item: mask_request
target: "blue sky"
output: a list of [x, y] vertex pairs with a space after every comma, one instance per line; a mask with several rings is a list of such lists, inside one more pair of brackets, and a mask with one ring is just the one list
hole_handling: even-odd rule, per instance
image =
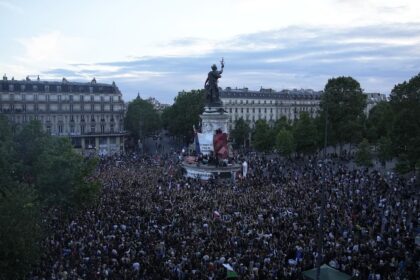
[[323, 89], [329, 77], [352, 76], [358, 80], [365, 91], [389, 93], [395, 84], [406, 80], [420, 72], [420, 1], [402, 0], [398, 1], [378, 0], [326, 0], [322, 1], [304, 0], [287, 1], [271, 0], [215, 0], [209, 1], [187, 0], [122, 1], [92, 0], [56, 1], [52, 0], [25, 1], [0, 0], [0, 69], [10, 78], [22, 79], [29, 75], [43, 79], [59, 79], [63, 77], [76, 81], [89, 81], [94, 77], [100, 82], [116, 82], [122, 91], [126, 101], [133, 99], [139, 91], [142, 97], [152, 96], [163, 102], [170, 103], [179, 91], [201, 88], [212, 63], [218, 63], [223, 56], [227, 65], [219, 86], [282, 89], [302, 88]]

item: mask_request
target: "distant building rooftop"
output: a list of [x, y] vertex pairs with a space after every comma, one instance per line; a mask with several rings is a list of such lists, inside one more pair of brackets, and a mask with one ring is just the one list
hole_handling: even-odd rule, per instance
[[270, 88], [265, 89], [261, 87], [261, 90], [250, 90], [247, 88], [236, 88], [234, 89], [230, 87], [226, 87], [225, 89], [220, 89], [220, 98], [246, 98], [269, 99], [319, 99], [323, 91], [315, 91], [311, 89], [299, 89], [288, 90], [286, 89], [279, 91], [274, 90]]
[[78, 82], [68, 81], [65, 77], [60, 81], [44, 81], [39, 78], [32, 80], [27, 76], [24, 80], [7, 79], [6, 73], [0, 81], [0, 91], [17, 92], [46, 92], [83, 93], [121, 93], [115, 83], [109, 84], [101, 83], [97, 83], [95, 77], [89, 82]]

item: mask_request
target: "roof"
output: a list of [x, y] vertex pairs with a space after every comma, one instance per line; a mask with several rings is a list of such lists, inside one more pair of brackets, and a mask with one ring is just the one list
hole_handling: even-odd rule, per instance
[[244, 98], [267, 99], [294, 99], [292, 100], [299, 99], [320, 99], [322, 91], [315, 91], [311, 89], [289, 90], [276, 91], [272, 89], [264, 89], [262, 88], [258, 91], [251, 91], [247, 88], [239, 89], [233, 89], [229, 87], [225, 89], [220, 89], [220, 98]]
[[[333, 268], [325, 264], [320, 267], [320, 280], [348, 280], [352, 278], [351, 276]], [[305, 279], [311, 279], [315, 280], [317, 275], [317, 268], [313, 268], [315, 269], [308, 270], [303, 272]]]
[[[115, 83], [110, 84], [102, 83], [97, 83], [95, 79], [90, 82], [71, 82], [66, 80], [64, 77], [62, 81], [51, 81], [31, 80], [27, 78], [26, 80], [10, 80], [6, 79], [0, 80], [0, 91], [15, 92], [46, 92], [46, 86], [48, 86], [48, 92], [59, 92], [86, 93], [90, 93], [90, 89], [92, 86], [92, 93], [121, 93]], [[9, 84], [14, 86], [13, 91], [9, 90]], [[58, 89], [59, 85], [61, 88], [60, 92]], [[21, 86], [24, 86], [24, 89], [22, 90]]]

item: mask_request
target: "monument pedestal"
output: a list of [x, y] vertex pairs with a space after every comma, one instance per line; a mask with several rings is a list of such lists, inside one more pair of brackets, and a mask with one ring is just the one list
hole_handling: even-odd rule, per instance
[[207, 134], [208, 133], [213, 134], [219, 129], [224, 133], [228, 133], [229, 114], [225, 111], [224, 111], [223, 107], [208, 107], [206, 106], [204, 111], [202, 115], [200, 115], [201, 121], [201, 129], [203, 134]]
[[[236, 175], [234, 174], [241, 170], [241, 165], [236, 163], [221, 165], [214, 165], [199, 163], [187, 163], [185, 160], [182, 165], [186, 172], [184, 176], [192, 178], [198, 178], [203, 180], [207, 180], [211, 178], [231, 178]], [[213, 137], [218, 129], [223, 133], [229, 134], [228, 133], [229, 114], [220, 106], [206, 106], [202, 115], [200, 115], [201, 121], [201, 134], [211, 136], [211, 141], [213, 141]], [[201, 151], [204, 156], [210, 154], [210, 150], [202, 148], [205, 146], [200, 143]]]

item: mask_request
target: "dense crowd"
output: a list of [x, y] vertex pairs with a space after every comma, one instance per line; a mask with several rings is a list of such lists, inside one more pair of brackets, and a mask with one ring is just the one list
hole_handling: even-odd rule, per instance
[[384, 174], [361, 169], [351, 170], [341, 161], [318, 162], [314, 159], [298, 160], [269, 159], [255, 156], [248, 158], [248, 177], [231, 182], [202, 181], [182, 178], [175, 160], [168, 156], [159, 159], [134, 157], [102, 161], [95, 176], [104, 186], [97, 207], [76, 214], [69, 220], [58, 217], [51, 222], [51, 234], [44, 242], [42, 262], [31, 274], [31, 279], [225, 279], [228, 272], [223, 264], [229, 264], [241, 279], [302, 279], [302, 271], [314, 268], [317, 256], [317, 242], [321, 196], [320, 187], [325, 186], [325, 218], [322, 262], [359, 279], [420, 279], [419, 248], [415, 246], [414, 238], [419, 226], [419, 192], [414, 178], [403, 179], [392, 173]]

